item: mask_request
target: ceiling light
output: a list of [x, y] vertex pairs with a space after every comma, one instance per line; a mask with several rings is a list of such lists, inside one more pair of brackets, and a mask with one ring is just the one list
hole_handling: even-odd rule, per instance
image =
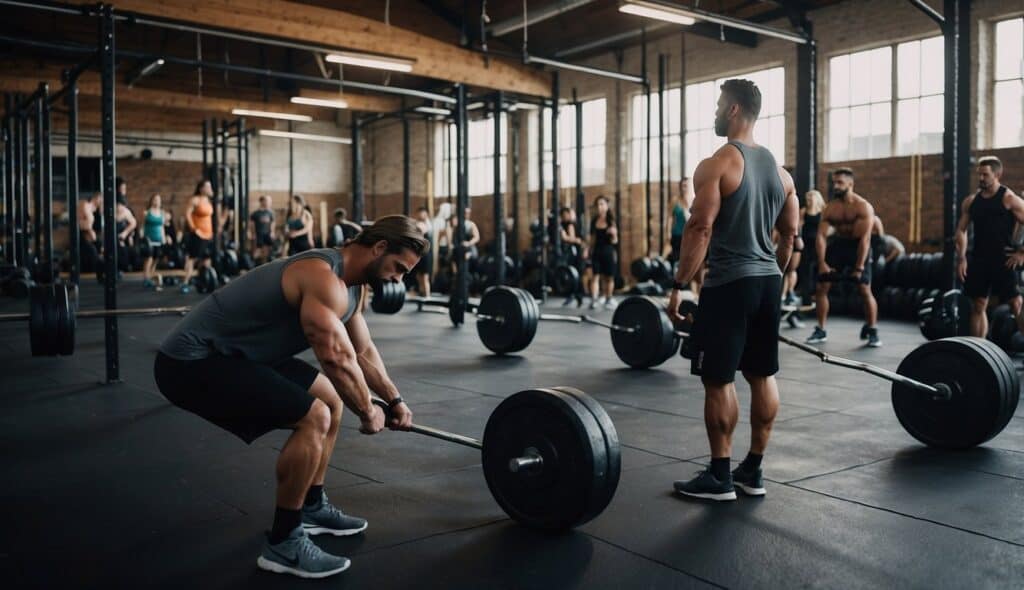
[[236, 108], [230, 112], [234, 115], [247, 116], [265, 118], [304, 122], [310, 122], [313, 120], [311, 116], [290, 113], [274, 112]]
[[290, 100], [291, 103], [311, 106], [331, 108], [342, 109], [346, 109], [349, 107], [348, 102], [341, 98], [334, 99], [314, 98], [299, 96], [293, 96]]
[[420, 113], [440, 115], [446, 116], [451, 114], [451, 110], [436, 107], [426, 106], [419, 106], [414, 108], [415, 111]]
[[328, 136], [295, 132], [261, 129], [258, 132], [259, 135], [264, 136], [293, 139], [305, 140], [332, 143], [345, 144], [352, 144], [351, 138]]
[[478, 102], [474, 102], [467, 105], [466, 110], [476, 110], [482, 108], [487, 105], [486, 104], [486, 103], [482, 101], [476, 101]]
[[513, 109], [520, 110], [537, 110], [539, 107], [535, 104], [523, 102], [517, 102], [512, 105]]
[[408, 72], [412, 71], [414, 60], [346, 52], [339, 52], [328, 54], [325, 59], [329, 62], [355, 66], [402, 72]]
[[680, 8], [673, 7], [640, 0], [628, 0], [627, 2], [619, 6], [619, 11], [625, 13], [643, 17], [666, 21], [682, 25], [691, 25], [695, 24], [696, 20], [692, 14]]

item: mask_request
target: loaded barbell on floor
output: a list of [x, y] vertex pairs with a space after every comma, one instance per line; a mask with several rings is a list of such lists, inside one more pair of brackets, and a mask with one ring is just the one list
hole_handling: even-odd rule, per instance
[[75, 342], [75, 334], [77, 319], [126, 316], [161, 315], [183, 315], [189, 311], [190, 307], [139, 308], [78, 310], [77, 286], [70, 289], [64, 284], [46, 284], [33, 286], [29, 291], [30, 305], [30, 313], [18, 313], [0, 314], [0, 322], [29, 322], [29, 333], [32, 356], [67, 356], [74, 354]]
[[[481, 440], [425, 426], [413, 425], [409, 431], [476, 449], [481, 451], [483, 472], [489, 489], [499, 505], [511, 518], [528, 527], [552, 531], [567, 530], [583, 524], [600, 514], [612, 499], [620, 478], [621, 458], [618, 437], [612, 421], [598, 402], [580, 390], [568, 387], [523, 390], [503, 400], [489, 417]], [[374, 398], [374, 403], [388, 411], [387, 402]]]

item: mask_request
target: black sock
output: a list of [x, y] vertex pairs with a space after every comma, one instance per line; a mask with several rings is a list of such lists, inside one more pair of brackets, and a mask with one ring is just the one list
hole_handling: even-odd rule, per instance
[[286, 539], [293, 530], [301, 525], [301, 511], [285, 508], [277, 507], [275, 511], [273, 526], [270, 533], [269, 542], [272, 544], [276, 544]]
[[746, 470], [752, 471], [757, 469], [761, 466], [763, 455], [750, 452], [749, 451], [746, 457], [742, 462], [741, 466]]
[[711, 458], [710, 470], [712, 475], [721, 482], [731, 481], [730, 464], [730, 457], [723, 457], [721, 458]]
[[308, 507], [317, 505], [321, 501], [322, 495], [323, 485], [311, 485], [305, 497], [304, 505]]

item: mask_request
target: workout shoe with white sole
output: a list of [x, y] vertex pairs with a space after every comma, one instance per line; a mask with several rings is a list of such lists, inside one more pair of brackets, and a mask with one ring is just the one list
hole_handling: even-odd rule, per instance
[[811, 336], [806, 339], [804, 343], [810, 344], [814, 344], [823, 343], [827, 341], [827, 335], [826, 331], [819, 326], [816, 326]]
[[882, 343], [878, 335], [877, 328], [872, 327], [868, 329], [867, 334], [867, 340], [866, 347], [878, 348], [882, 346]]
[[291, 574], [301, 578], [325, 578], [342, 572], [350, 567], [350, 559], [326, 553], [313, 543], [302, 527], [296, 527], [287, 538], [276, 544], [270, 544], [269, 539], [265, 541], [256, 563], [259, 568], [270, 572]]
[[700, 472], [692, 479], [688, 481], [676, 481], [673, 485], [676, 492], [686, 496], [719, 501], [729, 501], [736, 500], [737, 496], [732, 481], [723, 482], [718, 480], [708, 469]]
[[301, 513], [302, 519], [302, 527], [308, 535], [330, 534], [336, 536], [348, 536], [357, 534], [367, 530], [368, 522], [364, 519], [347, 515], [329, 502], [325, 492], [321, 492], [321, 499], [318, 504], [310, 506], [303, 506]]
[[786, 320], [791, 329], [802, 329], [804, 326], [803, 322], [800, 319], [795, 313], [791, 313], [787, 316]]
[[864, 324], [861, 329], [859, 336], [860, 340], [867, 340], [868, 338], [869, 332], [871, 328], [868, 324]]
[[752, 470], [745, 468], [742, 462], [738, 467], [731, 472], [733, 482], [734, 486], [749, 496], [764, 496], [766, 492], [763, 483], [763, 476], [761, 467]]

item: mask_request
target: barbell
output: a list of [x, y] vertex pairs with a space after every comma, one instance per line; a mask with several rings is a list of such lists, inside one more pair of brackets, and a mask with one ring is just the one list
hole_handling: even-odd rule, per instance
[[70, 291], [67, 284], [58, 283], [32, 286], [29, 292], [30, 308], [29, 313], [16, 313], [0, 314], [0, 322], [29, 322], [29, 333], [32, 356], [67, 356], [74, 354], [76, 325], [79, 319], [152, 315], [183, 315], [190, 311], [189, 307], [132, 308], [79, 310], [76, 285]]
[[[610, 502], [618, 485], [621, 468], [621, 454], [616, 430], [610, 418], [598, 402], [580, 390], [568, 387], [523, 390], [510, 396], [501, 402], [489, 417], [481, 440], [421, 425], [411, 425], [412, 432], [480, 450], [485, 480], [496, 502], [511, 518], [528, 527], [552, 531], [561, 531], [579, 526], [600, 514]], [[387, 402], [374, 398], [374, 403], [388, 411]]]

